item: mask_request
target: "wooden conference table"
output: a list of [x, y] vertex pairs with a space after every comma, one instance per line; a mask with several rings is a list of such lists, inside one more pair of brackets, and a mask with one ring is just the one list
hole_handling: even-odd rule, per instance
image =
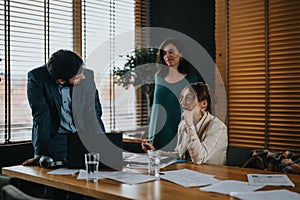
[[[84, 180], [76, 180], [77, 174], [73, 176], [69, 175], [50, 175], [46, 173], [51, 170], [41, 168], [37, 166], [23, 166], [19, 165], [17, 166], [6, 167], [2, 168], [2, 173], [14, 177], [37, 183], [42, 184], [85, 195], [102, 199], [156, 199], [171, 199], [175, 200], [180, 199], [235, 199], [227, 195], [219, 194], [215, 193], [200, 191], [198, 187], [186, 188], [177, 184], [163, 180], [160, 180], [133, 185], [125, 184], [109, 179], [102, 179], [97, 182], [99, 183], [88, 183]], [[254, 169], [214, 165], [210, 164], [196, 165], [189, 163], [183, 163], [179, 164], [173, 164], [161, 170], [163, 171], [187, 168], [204, 173], [216, 175], [216, 178], [220, 180], [236, 180], [247, 181], [246, 175], [250, 173], [273, 173]], [[288, 174], [289, 178], [295, 183], [295, 187], [288, 187], [268, 186], [261, 189], [262, 190], [275, 189], [288, 189], [288, 190], [300, 193], [300, 175]]]

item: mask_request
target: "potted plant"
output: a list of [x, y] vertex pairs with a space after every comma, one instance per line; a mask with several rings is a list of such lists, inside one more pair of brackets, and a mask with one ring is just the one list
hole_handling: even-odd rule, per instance
[[149, 121], [151, 108], [153, 91], [154, 91], [154, 76], [157, 70], [156, 61], [158, 49], [154, 48], [144, 48], [140, 49], [136, 49], [130, 53], [126, 55], [126, 61], [124, 66], [115, 68], [113, 71], [113, 75], [115, 84], [123, 86], [127, 90], [131, 85], [137, 88], [141, 87], [142, 93], [146, 99], [147, 103], [147, 116]]

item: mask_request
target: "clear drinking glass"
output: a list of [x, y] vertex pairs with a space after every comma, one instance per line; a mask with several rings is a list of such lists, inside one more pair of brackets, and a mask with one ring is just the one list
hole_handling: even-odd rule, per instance
[[85, 161], [87, 176], [86, 180], [89, 182], [97, 182], [98, 180], [98, 169], [99, 165], [100, 157], [99, 153], [86, 153], [85, 156]]
[[159, 178], [160, 170], [160, 154], [161, 154], [160, 150], [147, 150], [148, 160], [148, 173], [150, 176], [154, 176], [158, 178]]

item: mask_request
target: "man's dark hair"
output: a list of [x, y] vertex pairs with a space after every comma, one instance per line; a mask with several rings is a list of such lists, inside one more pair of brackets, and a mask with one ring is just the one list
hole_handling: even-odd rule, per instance
[[80, 56], [79, 56], [75, 53], [69, 50], [65, 50], [61, 49], [52, 54], [48, 61], [47, 66], [48, 72], [56, 79], [62, 79], [66, 81], [67, 81], [71, 78], [78, 73], [79, 69], [82, 67], [83, 61]]

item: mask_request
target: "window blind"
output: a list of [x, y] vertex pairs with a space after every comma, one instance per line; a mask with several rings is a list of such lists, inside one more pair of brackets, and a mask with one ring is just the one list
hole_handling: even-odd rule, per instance
[[[135, 9], [134, 11], [135, 4], [134, 0], [114, 1], [115, 0], [97, 1], [91, 1], [85, 0], [82, 4], [83, 34], [83, 43], [82, 50], [84, 59], [88, 59], [90, 55], [98, 51], [101, 52], [97, 48], [103, 48], [103, 43], [109, 43], [109, 48], [104, 51], [109, 51], [109, 63], [105, 63], [99, 60], [99, 66], [90, 66], [87, 61], [88, 68], [93, 67], [94, 68], [96, 84], [100, 94], [100, 99], [103, 111], [103, 120], [107, 131], [120, 131], [136, 129], [135, 116], [135, 109], [136, 103], [134, 100], [135, 92], [133, 87], [126, 89], [120, 86], [115, 85], [111, 76], [113, 69], [117, 66], [119, 67], [125, 64], [124, 56], [116, 54], [116, 49], [118, 49], [121, 44], [116, 41], [116, 37], [123, 33], [134, 30]], [[131, 41], [122, 41], [125, 42], [130, 42], [132, 50], [134, 47], [134, 37], [132, 37]]]
[[[215, 74], [215, 84], [216, 86], [220, 85], [224, 85], [226, 89], [227, 87], [227, 81], [226, 83], [227, 77], [227, 32], [227, 10], [223, 8], [227, 8], [226, 1], [216, 1], [215, 4], [215, 8], [217, 15], [215, 15], [215, 33], [216, 55], [216, 66], [221, 75]], [[215, 115], [218, 116], [223, 116], [225, 120], [226, 121], [223, 122], [227, 124], [227, 99], [221, 100], [220, 97], [228, 95], [225, 90], [225, 94], [223, 93], [219, 90], [215, 90], [214, 92], [217, 102], [218, 103], [214, 106], [215, 108]], [[220, 80], [220, 75], [221, 76], [222, 80]]]
[[229, 98], [228, 103], [229, 107], [228, 114], [229, 140], [232, 145], [238, 144], [242, 146], [254, 145], [256, 147], [264, 147], [264, 137], [266, 124], [265, 111], [266, 90], [265, 83], [266, 78], [265, 65], [265, 26], [264, 1], [257, 0], [255, 1], [242, 1], [234, 0], [229, 2], [229, 17], [228, 64], [228, 96]]
[[52, 0], [50, 1], [49, 1], [46, 14], [49, 17], [46, 17], [46, 31], [48, 32], [47, 37], [47, 39], [49, 47], [49, 51], [50, 55], [54, 52], [60, 49], [66, 49], [73, 50], [73, 0]]
[[0, 56], [3, 60], [0, 64], [0, 71], [2, 78], [0, 85], [1, 94], [0, 109], [1, 114], [0, 121], [0, 143], [31, 140], [31, 131], [32, 123], [31, 110], [28, 104], [26, 91], [27, 77], [27, 72], [36, 67], [43, 65], [48, 59], [53, 52], [61, 48], [73, 50], [73, 0], [50, 0], [46, 1], [42, 0], [6, 0], [0, 2], [0, 44], [1, 42]]
[[[149, 27], [150, 21], [150, 16], [149, 18], [150, 12], [150, 2], [147, 0], [136, 0], [135, 11], [135, 48], [138, 49], [146, 45], [147, 39], [145, 38], [149, 37], [145, 31], [144, 31], [143, 27]], [[146, 128], [147, 129], [150, 119], [149, 120], [150, 112], [148, 109], [148, 105], [149, 103], [145, 94], [145, 85], [135, 89], [136, 97], [136, 119], [137, 129], [139, 129], [140, 128], [143, 132]]]
[[[53, 52], [61, 48], [73, 50], [86, 59], [90, 53], [94, 51], [96, 47], [105, 41], [110, 39], [110, 66], [103, 74], [96, 74], [95, 78], [100, 94], [100, 99], [103, 106], [103, 118], [108, 131], [134, 129], [137, 127], [136, 123], [138, 118], [136, 114], [140, 107], [140, 103], [135, 99], [137, 91], [133, 88], [127, 90], [114, 84], [111, 75], [111, 71], [114, 67], [123, 65], [125, 61], [120, 55], [116, 55], [116, 50], [120, 46], [114, 39], [117, 35], [130, 30], [133, 31], [135, 27], [139, 27], [144, 21], [145, 17], [137, 17], [144, 13], [146, 1], [140, 0], [136, 1], [132, 0], [98, 0], [96, 1], [86, 0], [5, 0], [0, 2], [0, 56], [3, 60], [0, 64], [0, 110], [1, 114], [0, 119], [0, 143], [30, 140], [32, 123], [31, 114], [26, 95], [26, 76], [28, 71], [45, 63]], [[135, 34], [130, 42], [133, 50], [136, 41]], [[127, 101], [121, 101], [126, 97]]]
[[[299, 81], [300, 75], [300, 64], [299, 50], [300, 40], [300, 21], [298, 13], [300, 7], [298, 1], [282, 1], [284, 0], [264, 1], [257, 0], [245, 1], [229, 0], [224, 3], [216, 0], [216, 55], [218, 67], [222, 69], [226, 82], [228, 95], [228, 122], [229, 144], [232, 146], [237, 146], [257, 148], [268, 148], [278, 150], [283, 150], [300, 151], [299, 117], [300, 117], [299, 99], [300, 93]], [[224, 13], [226, 19], [225, 21], [226, 27], [221, 23], [224, 23]]]
[[6, 14], [5, 16], [6, 10], [6, 2], [2, 1], [0, 3], [0, 13], [4, 14], [0, 14], [0, 60], [1, 58], [0, 65], [0, 114], [1, 112], [0, 119], [0, 143], [4, 142], [5, 141], [6, 127], [5, 118], [6, 112], [5, 107], [6, 97], [5, 90], [6, 86], [5, 79], [5, 55], [6, 39], [5, 30], [7, 26], [6, 23]]
[[268, 82], [269, 88], [269, 119], [268, 132], [269, 148], [276, 149], [288, 149], [294, 151], [300, 151], [300, 18], [299, 14], [300, 8], [300, 2], [295, 0], [290, 1], [278, 0], [273, 1], [268, 1], [269, 19], [268, 18], [269, 30], [269, 84]]
[[5, 77], [5, 83], [1, 82], [6, 89], [4, 93], [4, 97], [5, 101], [1, 102], [1, 108], [4, 104], [5, 110], [0, 113], [5, 113], [1, 119], [0, 142], [17, 141], [21, 139], [28, 140], [31, 138], [31, 123], [30, 108], [29, 108], [26, 96], [26, 72], [32, 68], [41, 65], [44, 61], [43, 53], [44, 31], [43, 29], [44, 25], [44, 1], [19, 1], [1, 1], [5, 4], [4, 11], [0, 14], [6, 20], [1, 22], [1, 41], [6, 43], [2, 46], [1, 44], [1, 57], [5, 58], [5, 62], [1, 64], [1, 70]]

